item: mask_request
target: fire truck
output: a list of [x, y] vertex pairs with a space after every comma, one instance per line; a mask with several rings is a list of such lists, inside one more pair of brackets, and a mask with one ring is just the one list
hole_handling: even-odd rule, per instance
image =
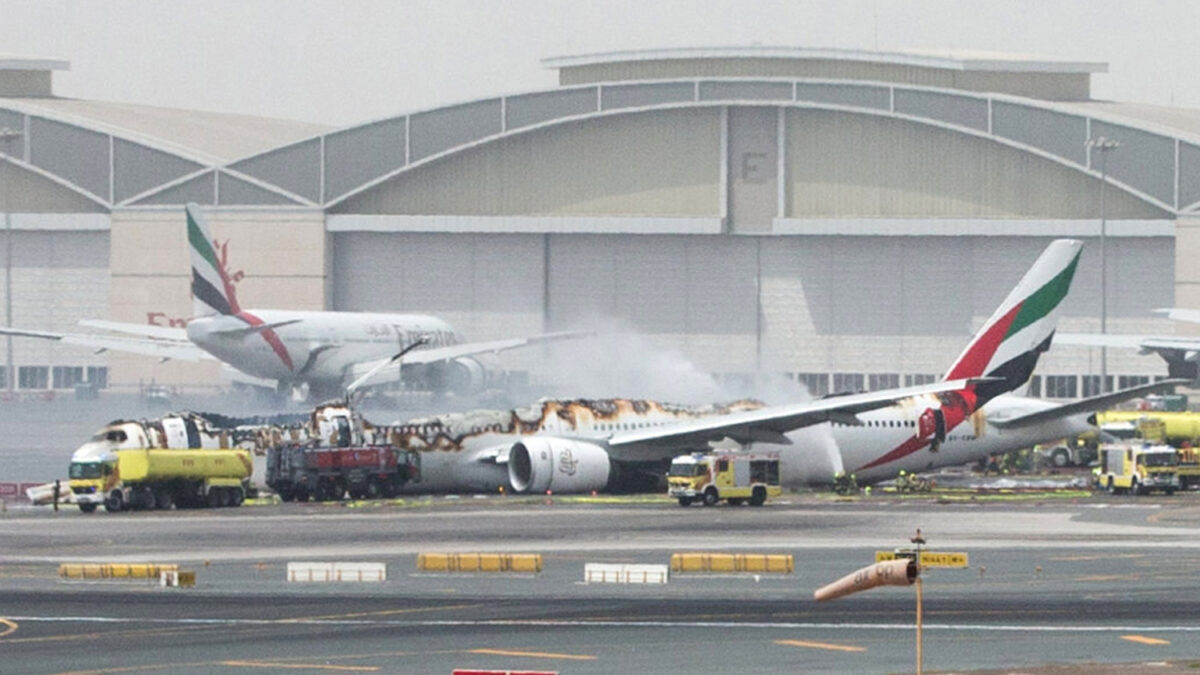
[[1170, 495], [1180, 488], [1178, 469], [1179, 458], [1175, 449], [1166, 445], [1148, 445], [1114, 444], [1102, 446], [1100, 450], [1100, 471], [1097, 476], [1098, 486], [1112, 493], [1146, 494], [1158, 490]]
[[761, 506], [767, 498], [779, 496], [782, 492], [780, 484], [779, 457], [774, 454], [748, 454], [730, 452], [706, 454], [700, 453], [680, 456], [673, 459], [668, 475], [669, 495], [678, 499], [680, 506], [688, 506], [696, 500], [709, 507], [724, 499], [731, 505], [737, 505], [747, 500], [751, 506]]
[[347, 494], [354, 499], [371, 499], [396, 496], [404, 484], [421, 478], [418, 453], [374, 441], [374, 434], [346, 406], [326, 405], [314, 409], [307, 431], [289, 442], [283, 434], [280, 443], [273, 443], [267, 449], [266, 484], [285, 501], [323, 501], [340, 500]]

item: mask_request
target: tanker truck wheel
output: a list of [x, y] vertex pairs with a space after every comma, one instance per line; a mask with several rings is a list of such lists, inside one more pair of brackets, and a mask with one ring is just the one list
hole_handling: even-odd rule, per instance
[[96, 511], [97, 505], [93, 503], [88, 503], [84, 504], [82, 503], [78, 505], [81, 512], [86, 513], [92, 513]]
[[111, 512], [119, 512], [123, 510], [125, 506], [125, 502], [123, 494], [120, 490], [113, 490], [106, 499], [105, 504], [106, 511]]
[[238, 487], [239, 488], [233, 488], [229, 490], [229, 506], [238, 507], [244, 502], [245, 495], [242, 488]]
[[681, 496], [677, 499], [680, 506], [686, 507], [691, 505], [693, 498], [689, 496]]
[[222, 504], [222, 496], [223, 490], [219, 488], [210, 488], [207, 494], [206, 503], [209, 508], [219, 508]]
[[158, 509], [163, 510], [170, 509], [173, 504], [173, 498], [171, 492], [165, 489], [161, 489], [155, 493], [155, 504]]
[[710, 488], [705, 491], [703, 495], [703, 504], [706, 506], [714, 506], [719, 500], [719, 495], [716, 489], [710, 487]]

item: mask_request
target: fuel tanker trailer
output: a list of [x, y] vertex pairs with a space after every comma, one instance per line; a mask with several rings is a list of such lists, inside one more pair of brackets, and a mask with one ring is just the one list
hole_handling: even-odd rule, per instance
[[74, 453], [69, 470], [70, 488], [81, 510], [87, 514], [103, 504], [108, 512], [137, 509], [238, 506], [248, 493], [252, 464], [250, 453], [244, 449], [222, 448], [215, 442], [209, 447], [172, 447], [175, 443], [159, 443], [141, 422], [116, 422], [103, 429]]

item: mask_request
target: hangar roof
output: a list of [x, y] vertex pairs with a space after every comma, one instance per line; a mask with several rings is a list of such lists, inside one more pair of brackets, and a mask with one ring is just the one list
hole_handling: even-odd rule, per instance
[[1105, 116], [1120, 117], [1150, 127], [1157, 127], [1200, 139], [1200, 109], [1159, 106], [1131, 103], [1104, 101], [1074, 102], [1068, 107], [1079, 108], [1084, 113]]
[[32, 115], [38, 115], [127, 138], [142, 140], [155, 147], [172, 150], [181, 155], [209, 163], [221, 164], [329, 131], [329, 126], [302, 122], [241, 115], [108, 102], [57, 98], [0, 98], [0, 106]]
[[543, 65], [559, 70], [560, 85], [639, 80], [670, 79], [690, 77], [772, 77], [871, 81], [1007, 94], [1043, 100], [1076, 101], [1090, 99], [1090, 74], [1107, 71], [1107, 63], [1067, 61], [1030, 55], [964, 50], [913, 50], [886, 52], [860, 50], [766, 46], [712, 47], [620, 51], [543, 59]]
[[548, 68], [560, 69], [608, 63], [689, 59], [775, 59], [856, 61], [966, 71], [1033, 72], [1056, 73], [1086, 73], [1107, 72], [1107, 63], [1060, 61], [1040, 56], [971, 50], [902, 50], [891, 52], [825, 48], [754, 46], [742, 46], [632, 50], [544, 58], [541, 63]]
[[37, 71], [50, 70], [69, 70], [69, 61], [43, 58], [31, 58], [8, 54], [0, 54], [0, 70], [33, 70]]

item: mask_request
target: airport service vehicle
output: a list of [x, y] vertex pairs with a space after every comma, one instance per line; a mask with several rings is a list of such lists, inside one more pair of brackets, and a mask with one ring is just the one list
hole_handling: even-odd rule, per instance
[[[1187, 443], [1194, 445], [1200, 444], [1200, 412], [1144, 410], [1133, 410], [1129, 411], [1105, 411], [1097, 415], [1097, 421], [1105, 431], [1108, 425], [1122, 422], [1134, 425], [1144, 438], [1152, 438], [1156, 433], [1161, 435], [1161, 442], [1167, 442], [1178, 446]], [[1154, 425], [1159, 425], [1162, 430], [1155, 430]]]
[[1100, 447], [1100, 472], [1097, 477], [1098, 486], [1112, 493], [1148, 494], [1153, 491], [1162, 491], [1170, 496], [1181, 486], [1177, 472], [1178, 457], [1175, 448], [1164, 445], [1151, 445], [1141, 446], [1126, 444], [1113, 444]]
[[1180, 448], [1176, 451], [1178, 462], [1176, 470], [1180, 483], [1180, 489], [1188, 490], [1200, 486], [1200, 449], [1189, 447]]
[[763, 455], [729, 453], [683, 455], [673, 460], [668, 474], [669, 494], [678, 499], [680, 506], [688, 506], [694, 501], [700, 501], [707, 506], [715, 505], [719, 500], [725, 500], [732, 505], [738, 505], [747, 500], [751, 506], [761, 506], [768, 497], [778, 497], [782, 492], [780, 481], [779, 458], [777, 454]]
[[328, 447], [308, 447], [301, 445], [288, 445], [268, 449], [266, 483], [285, 501], [321, 501], [338, 500], [348, 493], [352, 499], [370, 499], [395, 496], [406, 482], [419, 479], [419, 454], [387, 446]]
[[174, 505], [180, 507], [216, 507], [241, 505], [247, 493], [252, 467], [249, 451], [239, 449], [169, 449], [137, 448], [110, 450], [101, 446], [88, 444], [75, 453], [70, 464], [70, 488], [79, 507], [85, 513], [93, 512], [101, 503], [109, 513], [130, 509], [167, 509]]

